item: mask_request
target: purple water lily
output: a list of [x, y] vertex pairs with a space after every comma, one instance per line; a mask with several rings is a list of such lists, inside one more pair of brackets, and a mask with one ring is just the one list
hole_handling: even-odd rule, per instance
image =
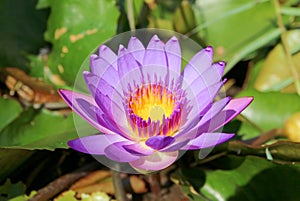
[[59, 90], [60, 94], [73, 110], [103, 134], [88, 136], [69, 141], [68, 145], [75, 150], [89, 154], [104, 155], [113, 161], [129, 163], [135, 169], [150, 171], [160, 170], [169, 166], [178, 158], [179, 150], [193, 150], [211, 147], [224, 142], [233, 137], [235, 134], [222, 133], [217, 130], [239, 114], [254, 98], [248, 97], [233, 99], [229, 97], [214, 101], [223, 83], [222, 78], [225, 62], [212, 63], [213, 57], [213, 47], [207, 47], [199, 52], [192, 58], [181, 73], [181, 47], [176, 37], [172, 37], [165, 44], [155, 34], [145, 48], [139, 39], [132, 36], [126, 48], [120, 44], [117, 56], [108, 46], [101, 45], [99, 49], [99, 55], [91, 54], [90, 61], [91, 72], [84, 72], [85, 81], [92, 96], [68, 90]]

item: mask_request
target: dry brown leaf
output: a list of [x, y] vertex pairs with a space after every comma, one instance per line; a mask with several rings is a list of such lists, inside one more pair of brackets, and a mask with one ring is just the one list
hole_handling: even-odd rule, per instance
[[111, 173], [110, 171], [102, 170], [98, 170], [91, 173], [77, 181], [76, 183], [72, 185], [70, 189], [74, 190], [88, 186], [96, 183], [100, 182], [100, 181], [105, 179], [111, 177]]
[[130, 176], [130, 181], [131, 187], [135, 193], [139, 194], [144, 193], [148, 192], [147, 191], [146, 185], [144, 181], [142, 179], [135, 175], [131, 175], [133, 176]]

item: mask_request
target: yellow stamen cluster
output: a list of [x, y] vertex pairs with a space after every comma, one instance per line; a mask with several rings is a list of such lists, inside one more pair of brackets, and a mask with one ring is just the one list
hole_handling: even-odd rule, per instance
[[133, 110], [134, 114], [140, 117], [146, 121], [150, 118], [152, 122], [153, 121], [158, 121], [162, 122], [163, 117], [168, 118], [172, 114], [175, 107], [175, 98], [173, 94], [165, 87], [155, 84], [143, 86], [137, 89], [135, 93], [133, 93], [129, 100], [129, 107]]

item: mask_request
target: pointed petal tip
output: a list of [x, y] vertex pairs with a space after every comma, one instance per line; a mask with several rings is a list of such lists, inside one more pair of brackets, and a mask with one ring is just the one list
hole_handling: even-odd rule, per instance
[[76, 138], [78, 139], [69, 140], [67, 143], [68, 147], [79, 152], [87, 154], [90, 154], [88, 150], [86, 148], [81, 142], [80, 138]]
[[176, 36], [172, 36], [169, 40], [173, 42], [178, 42], [178, 40]]
[[88, 71], [87, 71], [83, 71], [83, 76], [87, 76], [88, 75], [92, 73]]
[[211, 46], [207, 46], [205, 49], [206, 52], [213, 52], [213, 47]]
[[99, 56], [101, 56], [101, 57], [108, 54], [105, 52], [111, 52], [109, 51], [113, 52], [112, 51], [110, 48], [110, 47], [107, 46], [103, 44], [102, 46], [101, 44], [98, 50]]
[[124, 46], [125, 45], [120, 44], [119, 47], [118, 51], [118, 55], [123, 54], [124, 54], [124, 53], [126, 49]]
[[64, 99], [65, 99], [65, 94], [68, 93], [72, 92], [66, 89], [58, 89], [57, 91], [60, 96]]
[[90, 56], [90, 60], [93, 60], [99, 57], [98, 56], [97, 54], [91, 54]]
[[227, 100], [227, 104], [231, 99], [232, 101], [232, 97], [230, 96], [228, 96], [224, 98], [225, 100], [226, 102]]
[[249, 105], [254, 99], [254, 97], [252, 96], [248, 96], [246, 97], [242, 97], [245, 99], [250, 102], [247, 104]]
[[155, 42], [159, 42], [160, 40], [160, 39], [156, 33], [154, 36], [153, 34], [153, 37], [149, 40]]
[[137, 37], [133, 36], [131, 36], [129, 40], [128, 44], [138, 42], [136, 41], [140, 41]]
[[234, 100], [244, 102], [246, 103], [246, 107], [245, 105], [246, 108], [254, 99], [254, 97], [252, 96], [244, 96], [246, 97], [242, 97], [233, 99]]
[[99, 48], [100, 52], [103, 51], [105, 51], [108, 47], [105, 45], [101, 45]]
[[225, 67], [226, 66], [226, 62], [224, 61], [220, 61], [216, 63], [222, 67]]
[[119, 50], [124, 50], [125, 48], [123, 44], [120, 44], [119, 46]]

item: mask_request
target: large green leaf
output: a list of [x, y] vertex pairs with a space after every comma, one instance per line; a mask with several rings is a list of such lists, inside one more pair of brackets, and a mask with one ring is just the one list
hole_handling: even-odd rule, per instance
[[51, 13], [49, 17], [47, 31], [45, 34], [46, 39], [53, 44], [53, 48], [49, 58], [49, 67], [53, 72], [61, 75], [63, 79], [67, 81], [69, 84], [73, 84], [81, 64], [91, 51], [96, 47], [114, 35], [116, 31], [117, 19], [119, 14], [114, 1], [106, 0], [88, 0], [84, 1], [78, 0], [56, 0], [46, 1], [40, 1], [39, 7], [50, 6], [51, 10]]
[[[239, 97], [248, 96], [254, 96], [254, 101], [247, 108], [242, 114], [246, 117], [252, 122], [261, 128], [265, 131], [268, 131], [275, 128], [283, 128], [284, 123], [287, 119], [289, 117], [294, 113], [300, 110], [300, 97], [295, 94], [284, 94], [277, 92], [259, 92], [253, 89], [249, 89], [239, 94]], [[257, 136], [262, 133], [251, 125], [246, 122], [243, 123], [239, 132], [245, 140]]]
[[[219, 168], [215, 170], [209, 169], [191, 168], [187, 170], [181, 170], [177, 176], [186, 187], [188, 183], [195, 188], [194, 189], [202, 194], [202, 195], [198, 195], [194, 194], [192, 200], [201, 200], [203, 195], [206, 197], [210, 200], [261, 200], [259, 201], [268, 200], [284, 200], [288, 201], [293, 200], [298, 200], [300, 195], [298, 179], [300, 175], [300, 167], [297, 165], [277, 165], [267, 160], [250, 156], [247, 157], [227, 156], [214, 161], [210, 163], [210, 167], [215, 167]], [[185, 188], [188, 194], [193, 194], [190, 190], [192, 188]], [[196, 179], [198, 183], [193, 182]], [[188, 175], [194, 175], [192, 177]]]
[[227, 67], [225, 70], [227, 72], [239, 61], [247, 56], [280, 36], [280, 32], [276, 24], [276, 18], [273, 5], [267, 0], [256, 1], [250, 0], [223, 0], [219, 1], [203, 0], [197, 0], [195, 6], [195, 10], [198, 14], [197, 15], [199, 23], [198, 27], [193, 31], [200, 34], [208, 44], [215, 46], [216, 60], [221, 59], [228, 62]]
[[20, 113], [21, 113], [22, 109], [21, 105], [15, 100], [11, 99], [7, 99], [2, 97], [0, 97], [0, 104], [1, 108], [5, 108], [6, 109], [1, 110], [0, 115], [0, 131], [12, 121], [16, 118], [17, 118]]
[[0, 33], [0, 42], [1, 46], [0, 51], [0, 67], [11, 66], [16, 66], [20, 68], [25, 69], [28, 62], [26, 58], [27, 53], [35, 54], [39, 52], [39, 48], [40, 48], [46, 45], [46, 43], [43, 38], [43, 34], [46, 28], [46, 21], [50, 10], [36, 10], [35, 7], [37, 0], [2, 0], [0, 3], [0, 22], [1, 26]]
[[15, 148], [38, 149], [45, 149], [52, 150], [56, 148], [67, 148], [67, 141], [78, 137], [74, 124], [73, 120], [72, 115], [65, 116], [61, 114], [55, 112], [51, 112], [45, 109], [35, 110], [37, 109], [29, 108], [22, 112], [20, 116], [3, 129], [0, 133], [0, 146], [4, 148]]

